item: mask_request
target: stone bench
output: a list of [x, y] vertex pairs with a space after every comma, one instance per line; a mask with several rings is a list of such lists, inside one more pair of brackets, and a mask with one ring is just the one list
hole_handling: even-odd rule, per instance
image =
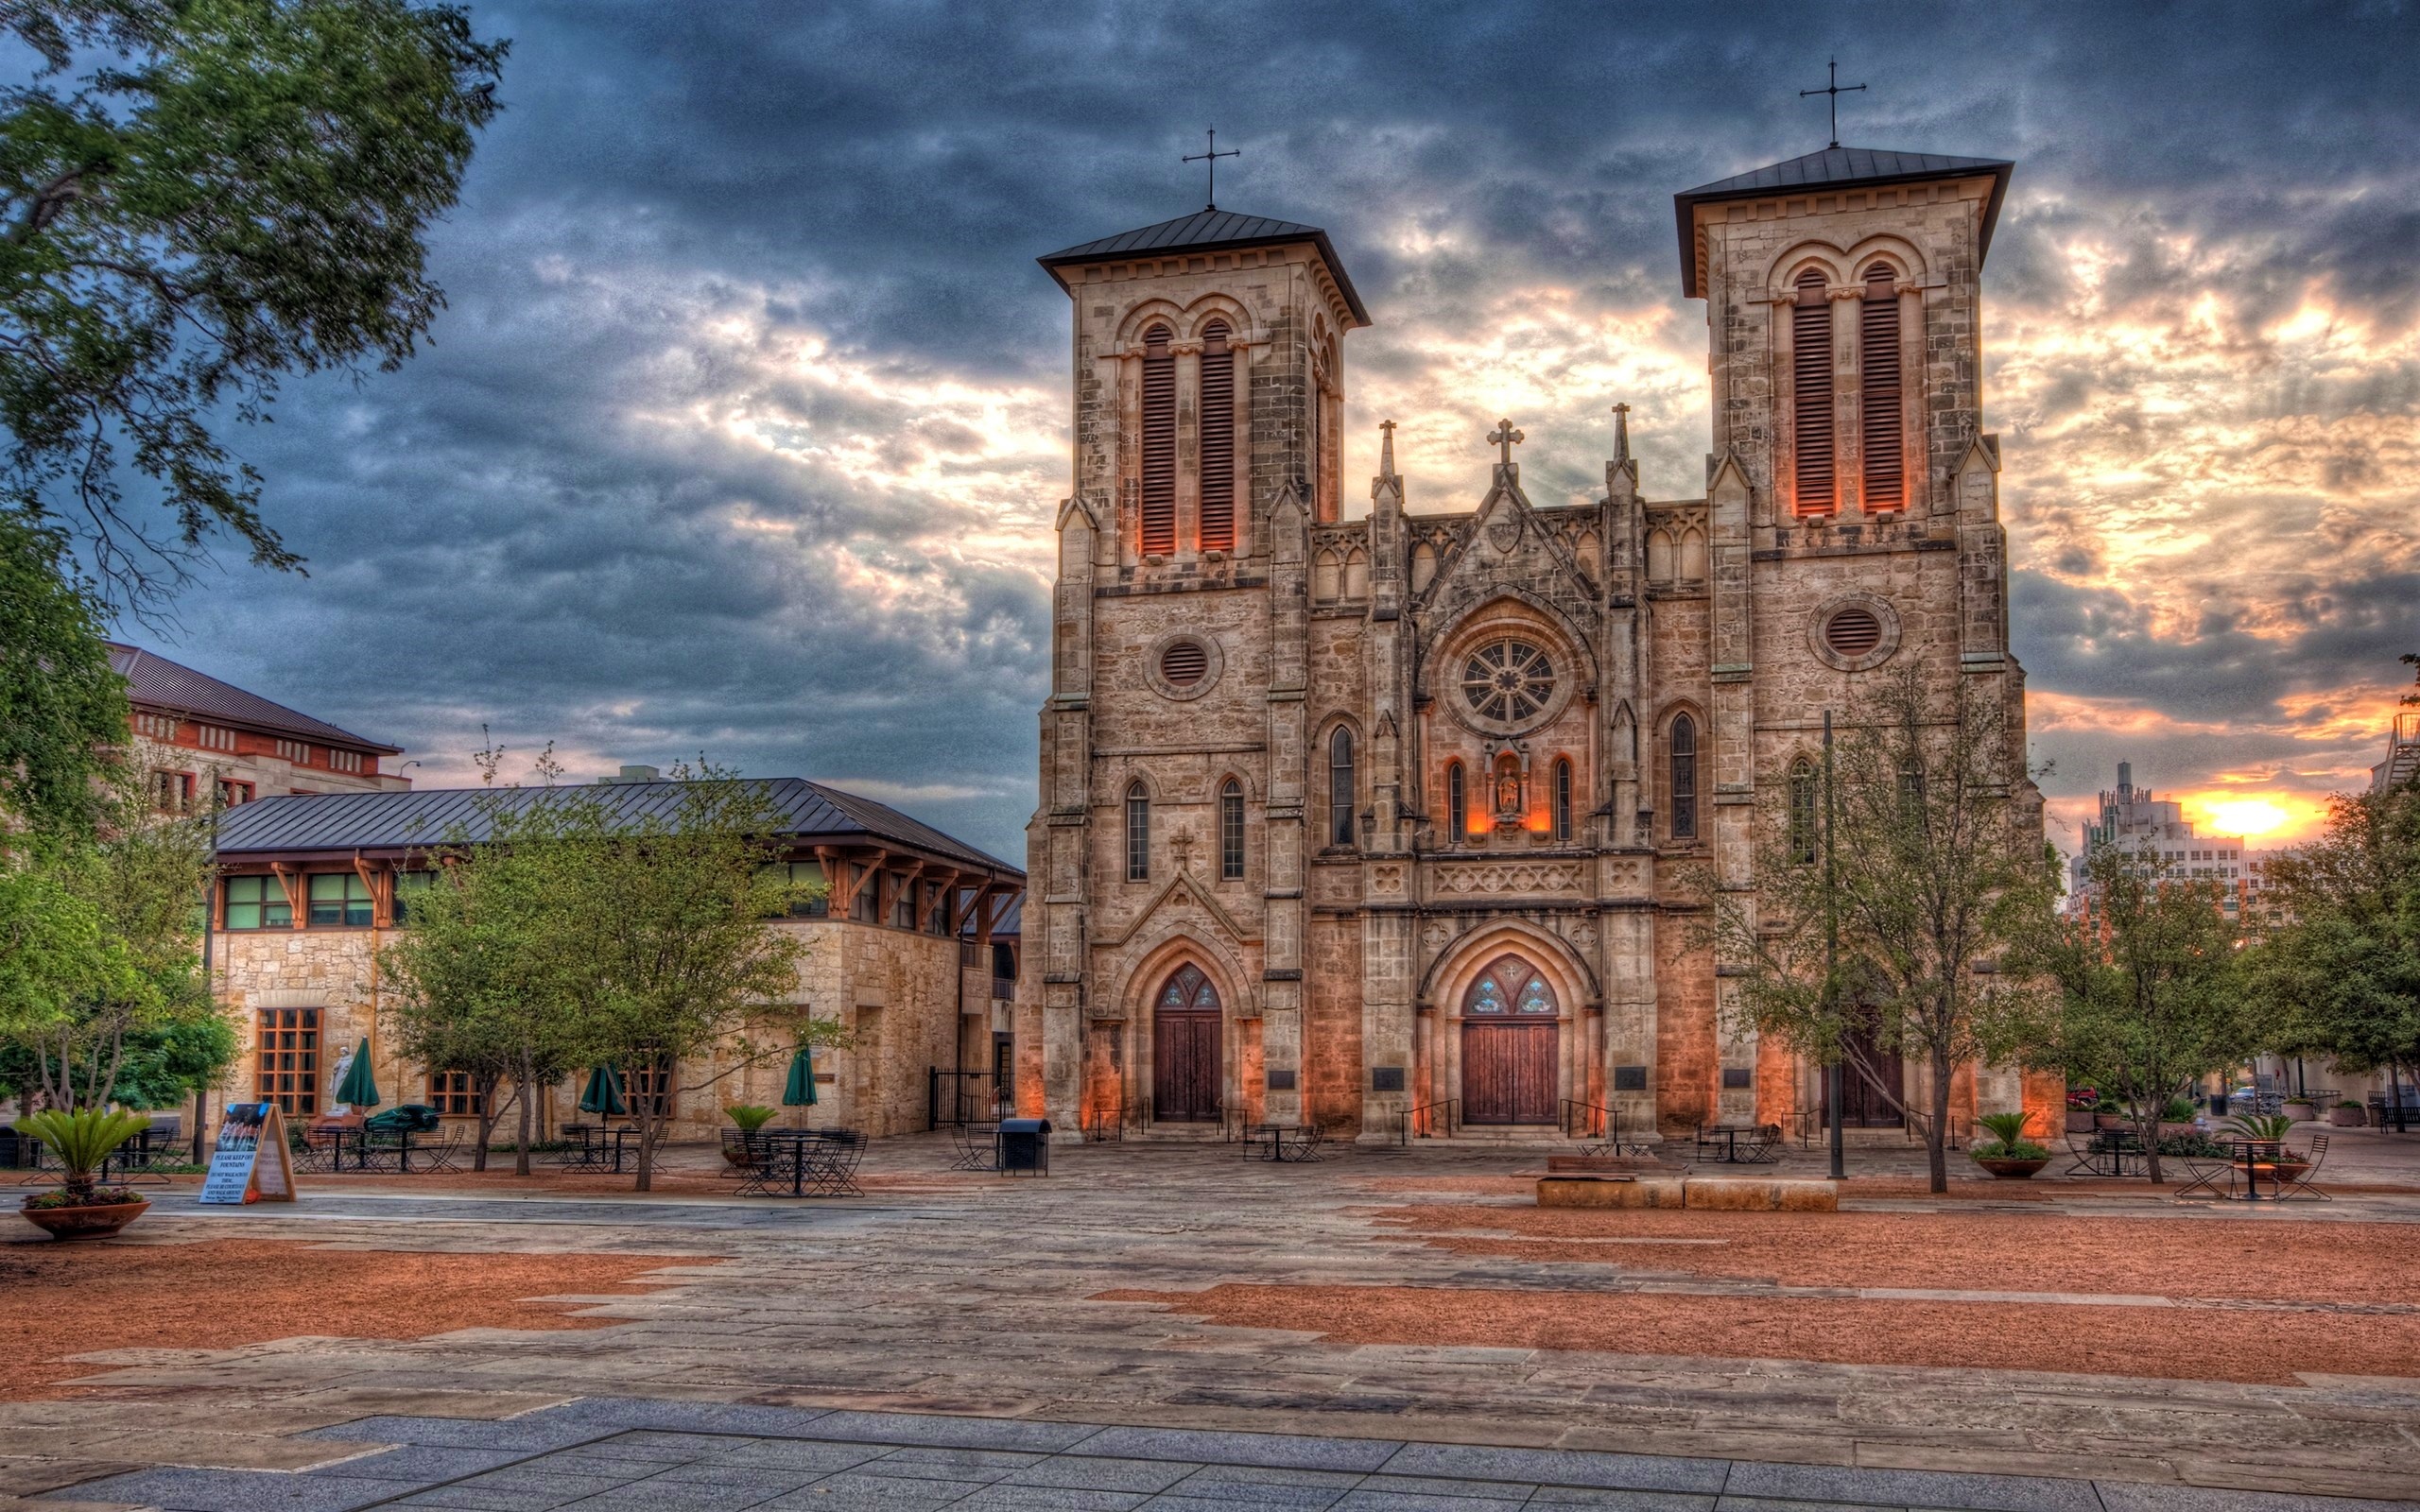
[[1833, 1183], [1820, 1180], [1682, 1178], [1603, 1172], [1558, 1172], [1537, 1178], [1537, 1202], [1540, 1207], [1608, 1209], [1691, 1209], [1719, 1211], [1835, 1211], [1839, 1204]]

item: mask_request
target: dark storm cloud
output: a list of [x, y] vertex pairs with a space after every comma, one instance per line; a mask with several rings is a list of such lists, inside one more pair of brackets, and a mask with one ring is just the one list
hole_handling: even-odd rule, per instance
[[[1193, 209], [1200, 171], [1174, 163], [1208, 121], [1247, 156], [1220, 166], [1223, 204], [1329, 226], [1381, 327], [1357, 338], [1356, 381], [1419, 394], [1436, 334], [1478, 340], [1478, 311], [1519, 312], [1553, 289], [1562, 319], [1669, 312], [1643, 328], [1668, 388], [1636, 427], [1652, 490], [1692, 491], [1703, 475], [1702, 311], [1678, 300], [1670, 193], [1822, 145], [1822, 104], [1798, 99], [1832, 48], [1869, 93], [1845, 97], [1841, 135], [1854, 144], [2018, 158], [2021, 167], [1988, 280], [2012, 340], [1994, 421], [2010, 439], [2018, 634], [2036, 689], [2273, 724], [2281, 694], [2329, 689], [2414, 641], [2411, 567], [2375, 542], [2399, 489], [2391, 456], [2344, 418], [2408, 426], [2419, 384], [2397, 360], [2277, 366], [2261, 334], [2311, 298], [2361, 313], [2378, 336], [2409, 336], [2416, 293], [2411, 14], [2406, 8], [2073, 8], [1407, 6], [478, 5], [481, 28], [515, 39], [507, 100], [435, 254], [453, 302], [431, 350], [397, 374], [295, 387], [276, 426], [236, 438], [269, 476], [268, 512], [313, 564], [308, 581], [233, 568], [186, 600], [181, 656], [457, 769], [483, 721], [519, 747], [560, 737], [580, 769], [704, 750], [748, 768], [887, 783], [909, 808], [1013, 858], [1032, 794], [1034, 713], [1043, 690], [1049, 518], [1063, 487], [1064, 299], [1031, 264], [1034, 254]], [[2295, 473], [2268, 510], [2197, 498], [2195, 518], [2259, 542], [2256, 572], [2182, 621], [2111, 541], [2111, 499], [2148, 518], [2157, 506], [2070, 475], [2168, 445], [2169, 361], [2062, 357], [2035, 334], [2108, 320], [2183, 328], [2215, 293], [2213, 343], [2250, 378], [2242, 445]], [[1574, 389], [1532, 437], [1534, 477], [1576, 491], [1600, 464], [1604, 395]], [[1462, 425], [1487, 399], [1459, 395], [1428, 426]], [[2298, 535], [2334, 556], [2292, 567]]]

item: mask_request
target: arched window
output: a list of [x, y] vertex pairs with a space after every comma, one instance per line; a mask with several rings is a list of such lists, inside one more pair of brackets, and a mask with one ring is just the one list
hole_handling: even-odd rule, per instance
[[1333, 733], [1330, 744], [1329, 838], [1332, 845], [1349, 846], [1355, 843], [1355, 792], [1354, 743], [1351, 730], [1340, 726]]
[[1140, 551], [1147, 555], [1172, 556], [1176, 545], [1176, 415], [1175, 361], [1169, 347], [1171, 333], [1165, 325], [1154, 325], [1145, 334], [1142, 383], [1141, 507]]
[[1552, 817], [1554, 838], [1560, 842], [1567, 842], [1573, 838], [1573, 765], [1566, 757], [1556, 761], [1553, 771]]
[[1467, 829], [1467, 800], [1465, 769], [1460, 761], [1448, 762], [1445, 773], [1445, 802], [1448, 843], [1460, 843]]
[[1203, 328], [1203, 350], [1201, 361], [1200, 526], [1200, 548], [1231, 552], [1235, 544], [1235, 445], [1234, 353], [1228, 345], [1229, 328], [1223, 320], [1214, 319]]
[[1222, 880], [1241, 880], [1245, 874], [1245, 814], [1243, 794], [1239, 782], [1231, 778], [1221, 787], [1219, 800], [1220, 876]]
[[1819, 833], [1817, 773], [1807, 762], [1801, 758], [1790, 769], [1788, 782], [1787, 850], [1792, 865], [1807, 865], [1816, 861]]
[[1864, 270], [1864, 297], [1860, 306], [1860, 364], [1863, 500], [1866, 510], [1898, 509], [1904, 506], [1904, 467], [1901, 404], [1900, 310], [1894, 268], [1878, 261]]
[[1792, 323], [1795, 511], [1801, 515], [1830, 513], [1835, 508], [1832, 322], [1826, 282], [1821, 269], [1809, 268], [1798, 277]]
[[1669, 731], [1671, 813], [1670, 836], [1676, 840], [1694, 839], [1697, 834], [1698, 766], [1697, 728], [1691, 715], [1685, 713], [1674, 717]]
[[1552, 1017], [1559, 1011], [1555, 992], [1536, 968], [1517, 955], [1506, 955], [1492, 963], [1465, 991], [1462, 1009], [1465, 1016], [1495, 1017], [1527, 1016]]
[[1126, 872], [1129, 881], [1147, 881], [1150, 873], [1150, 800], [1143, 784], [1138, 782], [1130, 786], [1126, 799]]

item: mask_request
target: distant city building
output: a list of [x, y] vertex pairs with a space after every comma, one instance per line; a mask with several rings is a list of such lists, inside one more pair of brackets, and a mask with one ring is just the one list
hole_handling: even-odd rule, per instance
[[208, 805], [215, 788], [218, 800], [230, 806], [276, 796], [390, 791], [409, 788], [409, 779], [381, 769], [381, 762], [402, 755], [403, 748], [365, 738], [141, 648], [111, 643], [111, 664], [128, 682], [135, 752], [160, 808], [176, 813]]
[[2411, 780], [2420, 773], [2420, 712], [2395, 714], [2391, 725], [2388, 758], [2372, 768], [2372, 791], [2382, 791]]
[[2275, 851], [2246, 850], [2242, 837], [2198, 835], [2194, 824], [2184, 819], [2179, 802], [2156, 799], [2151, 789], [2133, 785], [2130, 763], [2120, 762], [2117, 788], [2100, 792], [2098, 821], [2083, 824], [2082, 848], [2070, 863], [2069, 911], [2089, 914], [2093, 902], [2088, 870], [2090, 857], [2106, 847], [2142, 857], [2169, 877], [2223, 884], [2222, 906], [2231, 916], [2238, 914], [2264, 887], [2267, 864]]

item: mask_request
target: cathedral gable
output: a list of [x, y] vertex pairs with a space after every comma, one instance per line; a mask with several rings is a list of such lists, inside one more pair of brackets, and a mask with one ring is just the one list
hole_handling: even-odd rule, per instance
[[1513, 589], [1584, 626], [1592, 616], [1597, 594], [1559, 521], [1548, 520], [1531, 506], [1518, 486], [1517, 469], [1498, 467], [1494, 486], [1475, 515], [1458, 528], [1440, 552], [1434, 578], [1421, 594], [1416, 613], [1431, 625], [1449, 624], [1473, 608]]

